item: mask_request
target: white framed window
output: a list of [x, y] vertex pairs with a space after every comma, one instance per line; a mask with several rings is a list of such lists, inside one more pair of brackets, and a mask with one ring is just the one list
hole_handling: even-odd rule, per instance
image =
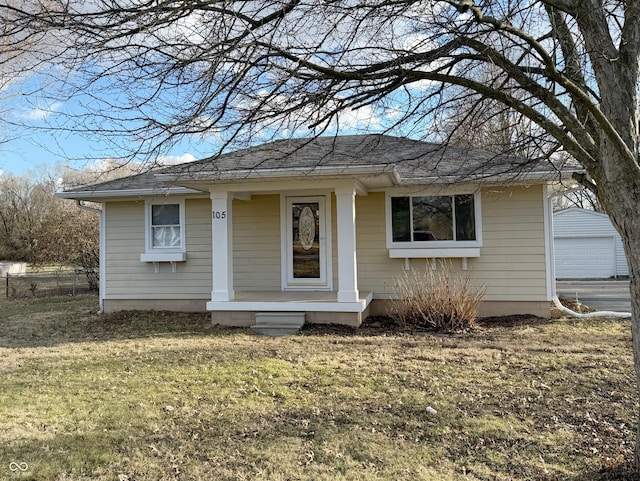
[[184, 199], [177, 199], [166, 200], [148, 200], [145, 205], [145, 253], [141, 255], [141, 262], [183, 261], [186, 259], [185, 232], [185, 210]]
[[467, 193], [446, 195], [393, 193], [387, 194], [386, 211], [386, 220], [387, 246], [390, 250], [390, 257], [477, 257], [482, 243], [480, 193]]
[[150, 244], [151, 249], [182, 249], [182, 231], [180, 209], [180, 203], [174, 204], [150, 204]]

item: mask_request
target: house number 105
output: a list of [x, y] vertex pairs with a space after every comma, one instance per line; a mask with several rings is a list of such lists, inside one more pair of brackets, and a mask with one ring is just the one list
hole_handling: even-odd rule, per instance
[[227, 212], [225, 211], [213, 211], [212, 214], [213, 219], [225, 219], [227, 215]]

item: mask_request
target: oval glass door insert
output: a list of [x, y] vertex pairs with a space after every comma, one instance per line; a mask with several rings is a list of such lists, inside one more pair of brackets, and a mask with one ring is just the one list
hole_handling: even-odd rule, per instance
[[299, 224], [299, 230], [300, 242], [303, 249], [307, 251], [312, 248], [316, 235], [316, 230], [315, 219], [312, 211], [309, 206], [305, 206], [300, 213]]

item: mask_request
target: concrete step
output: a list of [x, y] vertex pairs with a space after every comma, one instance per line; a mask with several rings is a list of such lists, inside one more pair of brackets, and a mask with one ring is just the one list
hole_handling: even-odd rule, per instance
[[305, 322], [305, 312], [258, 312], [256, 315], [256, 324], [250, 328], [263, 335], [272, 336], [284, 336], [296, 334]]

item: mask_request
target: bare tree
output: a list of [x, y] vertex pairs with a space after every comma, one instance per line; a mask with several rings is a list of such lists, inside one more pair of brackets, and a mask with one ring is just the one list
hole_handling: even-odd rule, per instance
[[25, 261], [37, 264], [60, 264], [76, 266], [84, 271], [91, 286], [97, 288], [99, 260], [99, 219], [96, 213], [79, 209], [75, 205], [55, 197], [55, 193], [59, 186], [59, 177], [55, 175], [41, 175], [39, 179], [32, 171], [19, 176], [7, 174], [0, 176], [0, 259]]
[[75, 169], [63, 164], [58, 164], [57, 169], [60, 173], [61, 189], [64, 190], [84, 185], [90, 185], [111, 180], [141, 173], [145, 169], [144, 165], [137, 163], [124, 161], [112, 158], [102, 159], [87, 165], [80, 169]]
[[8, 260], [29, 261], [36, 244], [38, 235], [53, 199], [53, 190], [47, 189], [46, 185], [34, 183], [26, 176], [1, 175], [0, 180], [0, 257]]
[[591, 191], [584, 189], [575, 190], [571, 189], [563, 195], [553, 199], [553, 209], [556, 210], [565, 209], [571, 207], [576, 207], [597, 212], [604, 212], [596, 197]]
[[36, 238], [36, 244], [30, 255], [30, 261], [39, 264], [49, 264], [54, 263], [78, 268], [84, 273], [91, 289], [97, 290], [99, 281], [99, 217], [97, 213], [80, 209], [74, 204], [52, 197], [50, 206], [46, 217], [41, 225]]
[[28, 7], [33, 14], [47, 10], [48, 0], [43, 0], [39, 2], [24, 2], [20, 0], [3, 0], [0, 16], [0, 148], [4, 148], [6, 144], [18, 138], [27, 126], [23, 124], [20, 129], [13, 128], [17, 119], [14, 107], [16, 101], [28, 99], [37, 89], [21, 83], [32, 74], [51, 65], [49, 61], [53, 56], [55, 42], [40, 42], [42, 36], [37, 32], [23, 29], [12, 23], [12, 19], [5, 15], [5, 8], [19, 8]]
[[[530, 157], [535, 154], [530, 151], [537, 148], [535, 143], [530, 141], [534, 136], [535, 127], [527, 117], [496, 100], [471, 91], [461, 92], [457, 95], [451, 95], [446, 105], [439, 109], [436, 113], [436, 118], [431, 128], [437, 132], [439, 136], [446, 139], [451, 144], [466, 148], [478, 148], [497, 153], [510, 152], [525, 157]], [[509, 78], [501, 74], [500, 69], [490, 63], [479, 67], [476, 76], [476, 81], [490, 83], [495, 82], [496, 78], [502, 77], [501, 88], [506, 89], [511, 86]], [[513, 55], [506, 51], [501, 53], [512, 60]]]
[[[184, 136], [217, 135], [223, 147], [232, 141], [308, 128], [314, 133], [338, 130], [353, 117], [370, 119], [370, 127], [388, 128], [407, 135], [428, 136], [437, 113], [468, 98], [503, 106], [504, 113], [528, 121], [526, 140], [535, 160], [564, 151], [575, 158], [586, 170], [577, 180], [594, 194], [621, 234], [630, 267], [635, 365], [640, 380], [640, 169], [638, 162], [638, 86], [640, 43], [640, 0], [366, 0], [359, 2], [312, 0], [259, 0], [251, 3], [216, 0], [181, 1], [97, 0], [90, 2], [54, 1], [44, 6], [32, 0], [19, 7], [1, 0], [0, 16], [11, 25], [13, 38], [52, 39], [66, 47], [55, 58], [64, 68], [41, 73], [42, 80], [65, 78], [60, 101], [78, 93], [78, 103], [86, 102], [84, 115], [61, 119], [63, 128], [106, 133], [117, 143], [132, 145], [132, 155], [154, 155]], [[636, 450], [636, 464], [640, 465], [640, 442]]]

